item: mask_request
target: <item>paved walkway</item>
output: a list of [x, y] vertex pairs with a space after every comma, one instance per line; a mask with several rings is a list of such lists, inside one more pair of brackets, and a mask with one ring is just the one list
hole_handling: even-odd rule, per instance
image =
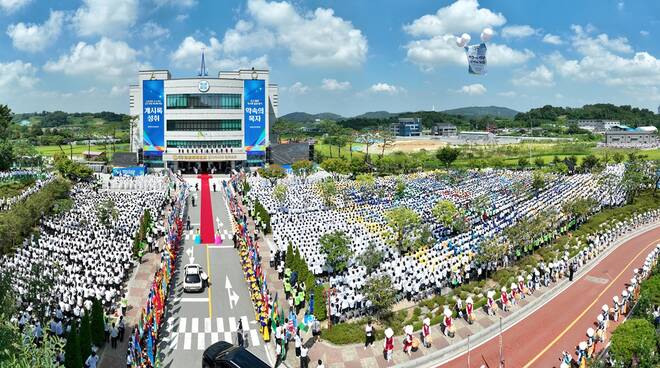
[[[470, 326], [465, 320], [455, 320], [456, 334], [454, 338], [447, 338], [436, 324], [430, 328], [434, 346], [428, 349], [422, 347], [410, 357], [402, 351], [402, 331], [396, 331], [393, 361], [388, 364], [383, 357], [383, 340], [376, 341], [373, 347], [364, 348], [363, 344], [354, 344], [339, 346], [323, 341], [314, 343], [311, 337], [311, 330], [302, 338], [310, 348], [310, 366], [314, 367], [319, 358], [327, 368], [408, 366], [413, 367], [465, 367], [467, 363], [467, 339], [470, 335], [472, 343], [480, 344], [471, 354], [470, 367], [480, 367], [486, 363], [491, 367], [496, 367], [499, 355], [498, 331], [501, 316], [504, 340], [503, 353], [507, 367], [522, 367], [538, 353], [543, 352], [538, 359], [525, 367], [556, 367], [562, 350], [573, 352], [578, 342], [584, 340], [586, 329], [592, 325], [602, 304], [611, 304], [612, 295], [619, 295], [632, 269], [639, 266], [653, 245], [660, 240], [660, 227], [649, 231], [645, 228], [630, 234], [634, 239], [621, 242], [626, 236], [577, 272], [575, 281], [571, 283], [565, 278], [547, 287], [542, 287], [532, 295], [521, 301], [507, 313], [499, 309], [497, 316], [489, 316], [484, 309], [476, 310], [477, 321]], [[270, 291], [280, 290], [279, 305], [286, 306], [282, 282], [278, 280], [276, 271], [268, 266], [270, 259], [269, 251], [262, 251], [262, 261]], [[301, 366], [295, 355], [292, 342], [284, 365], [291, 367]], [[554, 341], [558, 334], [568, 325], [573, 326], [563, 333]], [[593, 311], [581, 313], [589, 303]], [[267, 238], [268, 249], [272, 242]]]

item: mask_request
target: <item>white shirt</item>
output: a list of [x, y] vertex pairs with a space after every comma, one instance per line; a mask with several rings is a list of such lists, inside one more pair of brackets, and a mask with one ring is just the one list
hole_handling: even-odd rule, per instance
[[90, 355], [85, 362], [86, 365], [90, 368], [96, 368], [97, 363], [99, 359], [97, 355]]

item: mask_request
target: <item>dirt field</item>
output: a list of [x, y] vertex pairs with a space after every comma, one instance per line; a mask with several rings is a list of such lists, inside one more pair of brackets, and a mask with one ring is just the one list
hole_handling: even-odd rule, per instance
[[[386, 154], [398, 151], [406, 153], [412, 152], [416, 152], [422, 149], [424, 149], [428, 151], [432, 151], [447, 145], [447, 143], [436, 140], [425, 140], [418, 139], [414, 140], [398, 140], [391, 144], [386, 147], [385, 152]], [[380, 152], [382, 148], [382, 144], [375, 144], [373, 152]]]

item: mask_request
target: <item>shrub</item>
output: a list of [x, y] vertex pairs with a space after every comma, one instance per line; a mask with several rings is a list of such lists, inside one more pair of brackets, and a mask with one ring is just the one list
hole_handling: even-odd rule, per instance
[[356, 322], [354, 323], [342, 323], [334, 325], [329, 329], [323, 331], [323, 338], [335, 344], [348, 344], [360, 342], [364, 340], [364, 324]]
[[91, 340], [94, 345], [98, 347], [102, 347], [105, 341], [105, 337], [104, 326], [105, 328], [104, 316], [102, 307], [101, 302], [94, 297], [92, 307], [90, 324]]
[[65, 347], [65, 368], [83, 368], [83, 363], [81, 355], [80, 340], [77, 322], [74, 320], [72, 324], [71, 329], [67, 337], [67, 341]]
[[612, 357], [617, 363], [616, 367], [627, 367], [632, 366], [633, 359], [639, 360], [639, 367], [651, 366], [652, 361], [657, 357], [657, 349], [655, 329], [651, 323], [644, 319], [631, 319], [616, 328], [611, 337], [611, 351]]
[[91, 353], [91, 330], [90, 323], [89, 314], [87, 311], [81, 320], [79, 333], [80, 341], [80, 354], [84, 362]]

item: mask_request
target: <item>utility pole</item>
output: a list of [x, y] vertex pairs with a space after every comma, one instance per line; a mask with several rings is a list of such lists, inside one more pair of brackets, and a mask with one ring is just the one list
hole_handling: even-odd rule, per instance
[[499, 351], [499, 368], [504, 368], [503, 349], [503, 345], [502, 326], [502, 317], [500, 317], [499, 320], [499, 338], [500, 342]]

